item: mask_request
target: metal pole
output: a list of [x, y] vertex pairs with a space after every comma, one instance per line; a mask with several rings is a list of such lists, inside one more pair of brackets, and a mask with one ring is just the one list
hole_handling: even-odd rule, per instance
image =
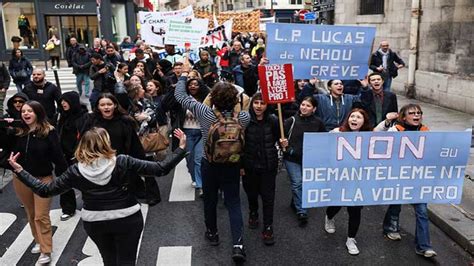
[[56, 67], [51, 68], [53, 69], [53, 73], [55, 78], [56, 83], [56, 87], [57, 86], [59, 90], [61, 90], [60, 83]]

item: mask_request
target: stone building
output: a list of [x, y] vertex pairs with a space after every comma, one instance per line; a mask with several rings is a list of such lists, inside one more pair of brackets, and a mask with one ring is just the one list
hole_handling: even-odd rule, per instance
[[[408, 85], [408, 68], [401, 69], [399, 77], [393, 80], [392, 89], [400, 93], [413, 92], [414, 97], [428, 102], [469, 113], [474, 114], [474, 1], [470, 0], [336, 0], [335, 11], [335, 24], [372, 25], [377, 27], [376, 39], [374, 45], [374, 50], [378, 49], [378, 43], [383, 39], [389, 41], [391, 48], [398, 53], [408, 65], [410, 50], [410, 29], [413, 23], [412, 16], [420, 15], [416, 26], [418, 30], [417, 47], [413, 49], [413, 54], [416, 55], [413, 87]], [[420, 12], [412, 11], [412, 4], [419, 4]]]

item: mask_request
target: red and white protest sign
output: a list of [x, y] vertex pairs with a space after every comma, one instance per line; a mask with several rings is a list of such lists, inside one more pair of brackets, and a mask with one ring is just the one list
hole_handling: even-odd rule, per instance
[[292, 64], [274, 65], [270, 65], [258, 66], [258, 70], [260, 86], [262, 94], [264, 101], [270, 104], [276, 103], [280, 103], [293, 102], [295, 99]]

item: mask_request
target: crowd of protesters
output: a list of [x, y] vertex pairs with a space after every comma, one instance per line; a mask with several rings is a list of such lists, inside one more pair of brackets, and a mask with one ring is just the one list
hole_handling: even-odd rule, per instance
[[[83, 191], [83, 199], [87, 204], [82, 213], [85, 229], [100, 249], [105, 264], [135, 263], [138, 238], [144, 224], [137, 215], [136, 198], [143, 198], [151, 207], [161, 201], [159, 188], [154, 177], [168, 173], [187, 152], [186, 163], [196, 195], [203, 198], [205, 236], [212, 246], [220, 243], [216, 210], [219, 193], [223, 193], [232, 232], [232, 258], [238, 262], [246, 259], [243, 237], [243, 220], [240, 196], [240, 179], [248, 198], [248, 228], [259, 228], [259, 195], [263, 206], [262, 241], [271, 247], [275, 242], [273, 223], [275, 184], [279, 160], [283, 161], [291, 183], [292, 207], [298, 226], [305, 227], [308, 221], [307, 209], [302, 208], [302, 177], [303, 133], [308, 132], [338, 132], [383, 130], [398, 131], [422, 131], [428, 129], [422, 122], [423, 113], [419, 105], [406, 105], [399, 112], [395, 93], [391, 93], [388, 84], [404, 63], [383, 41], [373, 56], [369, 67], [375, 71], [363, 80], [328, 80], [326, 84], [314, 77], [295, 81], [296, 102], [282, 105], [284, 136], [280, 136], [275, 108], [265, 102], [259, 89], [257, 66], [269, 63], [265, 56], [265, 34], [237, 34], [231, 41], [219, 48], [208, 47], [197, 50], [197, 61], [189, 57], [190, 50], [180, 51], [173, 45], [163, 47], [166, 53], [161, 55], [157, 49], [139, 38], [126, 37], [120, 45], [96, 37], [92, 47], [87, 48], [72, 37], [65, 56], [76, 77], [77, 90], [64, 93], [45, 79], [45, 70], [32, 67], [20, 49], [14, 49], [8, 68], [3, 64], [1, 89], [5, 92], [12, 78], [19, 91], [9, 99], [4, 117], [19, 121], [20, 125], [0, 129], [2, 149], [15, 153], [9, 158], [10, 166], [15, 172], [15, 189], [25, 209], [36, 244], [31, 252], [40, 253], [39, 264], [51, 261], [52, 235], [48, 212], [50, 199], [43, 199], [33, 193], [45, 196], [61, 194], [62, 221], [75, 215], [76, 201], [73, 188]], [[242, 157], [233, 162], [216, 160], [209, 152], [214, 125], [226, 119], [236, 122], [237, 133], [242, 132]], [[415, 204], [416, 218], [416, 253], [429, 258], [436, 255], [430, 244], [426, 204]], [[362, 207], [348, 207], [349, 219], [346, 246], [351, 255], [359, 254], [355, 239], [361, 221]], [[401, 240], [399, 223], [400, 205], [390, 205], [384, 220], [383, 231], [388, 240]], [[124, 232], [118, 228], [122, 222], [133, 227], [126, 237], [132, 249], [125, 253], [110, 250], [111, 241], [104, 241], [102, 229], [114, 237]], [[334, 218], [342, 207], [329, 207], [326, 211], [324, 230], [331, 235], [336, 230]], [[122, 215], [113, 212], [106, 220], [98, 219], [97, 211], [119, 210]], [[99, 188], [95, 194], [87, 190], [114, 183], [101, 199]], [[163, 143], [153, 143], [149, 136], [159, 137]], [[110, 204], [117, 197], [122, 203]], [[83, 103], [88, 100], [90, 109]], [[100, 226], [99, 221], [109, 222]], [[146, 162], [157, 162], [157, 166]]]

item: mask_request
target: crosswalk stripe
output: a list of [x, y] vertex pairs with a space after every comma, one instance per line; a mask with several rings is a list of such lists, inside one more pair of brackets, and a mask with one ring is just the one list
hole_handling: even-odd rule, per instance
[[191, 266], [192, 250], [192, 246], [172, 246], [170, 247], [160, 247], [158, 252], [158, 256], [156, 266]]
[[195, 201], [195, 191], [192, 187], [190, 183], [191, 183], [191, 177], [187, 169], [185, 160], [182, 160], [175, 168], [174, 176], [171, 188], [169, 199], [170, 202], [189, 201]]
[[69, 240], [70, 239], [78, 224], [80, 219], [80, 211], [77, 211], [75, 215], [66, 221], [60, 221], [60, 216], [63, 214], [61, 209], [51, 210], [50, 214], [52, 225], [56, 225], [58, 227], [53, 236], [53, 248], [51, 265], [56, 265]]
[[[96, 245], [90, 238], [91, 237], [87, 237], [87, 239], [83, 247], [82, 252], [89, 257], [82, 260], [78, 263], [79, 266], [100, 265], [103, 263], [102, 258], [98, 249]], [[146, 224], [146, 220], [148, 211], [148, 205], [146, 204], [142, 204], [141, 206], [141, 210], [144, 222], [144, 226]], [[139, 245], [137, 251], [137, 256], [138, 258], [138, 253], [140, 249], [142, 237], [143, 237], [143, 230], [139, 241]]]
[[16, 215], [8, 213], [0, 213], [0, 235], [3, 235], [6, 231], [13, 223], [16, 219], [17, 218]]
[[22, 256], [27, 250], [33, 241], [33, 238], [30, 227], [28, 223], [20, 233], [13, 243], [7, 250], [0, 259], [0, 265], [17, 265]]

